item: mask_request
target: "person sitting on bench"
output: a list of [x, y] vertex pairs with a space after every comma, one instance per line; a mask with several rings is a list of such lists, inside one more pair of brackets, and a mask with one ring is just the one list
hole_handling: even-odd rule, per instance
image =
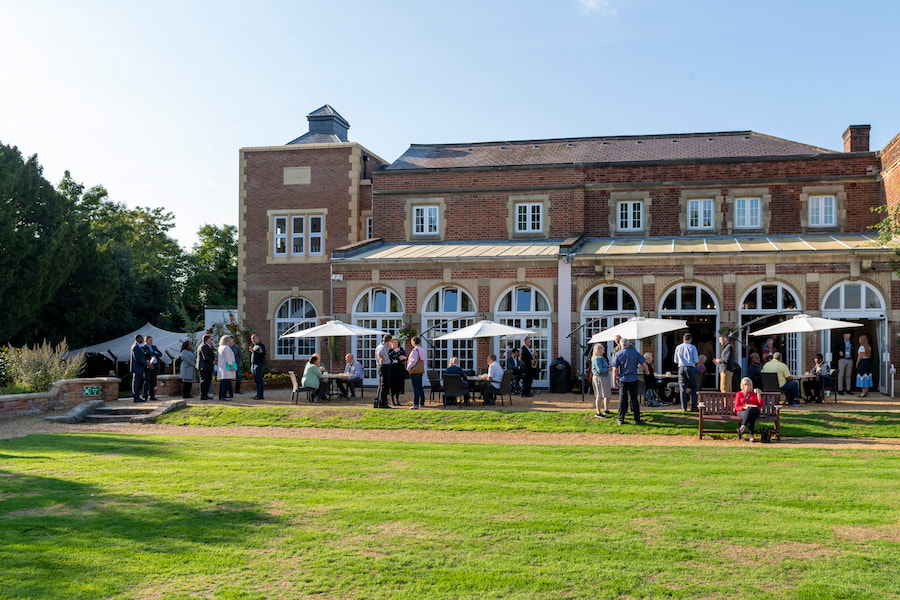
[[734, 406], [735, 413], [741, 418], [741, 425], [738, 430], [738, 434], [742, 434], [749, 429], [749, 442], [756, 442], [754, 435], [756, 422], [760, 415], [760, 411], [764, 406], [764, 402], [760, 396], [753, 388], [753, 382], [748, 376], [741, 379], [741, 391], [737, 392], [735, 397]]

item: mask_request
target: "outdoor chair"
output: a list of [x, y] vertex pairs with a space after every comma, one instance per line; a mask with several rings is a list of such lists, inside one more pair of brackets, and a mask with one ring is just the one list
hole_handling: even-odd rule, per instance
[[462, 380], [460, 375], [454, 374], [445, 375], [445, 373], [443, 391], [444, 394], [443, 401], [444, 406], [448, 405], [448, 399], [456, 399], [460, 407], [464, 400], [468, 405], [468, 394], [462, 390]]
[[504, 405], [503, 399], [504, 395], [508, 397], [511, 405], [512, 403], [511, 398], [511, 394], [512, 378], [513, 374], [510, 372], [505, 372], [501, 381], [499, 391], [497, 391], [495, 395], [501, 400], [501, 405]]
[[443, 394], [445, 390], [441, 382], [439, 371], [435, 370], [427, 370], [427, 377], [429, 381], [430, 389], [430, 398], [429, 402], [434, 402], [435, 394]]
[[764, 392], [777, 392], [782, 393], [783, 396], [787, 396], [782, 391], [779, 382], [777, 373], [767, 372], [763, 372], [761, 375], [761, 379], [762, 385], [761, 390]]
[[291, 400], [293, 404], [299, 404], [299, 397], [304, 392], [307, 396], [307, 402], [311, 401], [311, 396], [316, 390], [308, 387], [304, 387], [300, 385], [294, 371], [288, 371], [292, 386]]

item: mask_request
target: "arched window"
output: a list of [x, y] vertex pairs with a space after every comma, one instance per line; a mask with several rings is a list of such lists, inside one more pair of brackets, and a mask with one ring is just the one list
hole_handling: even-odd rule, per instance
[[[361, 294], [353, 305], [352, 322], [356, 325], [368, 328], [381, 330], [393, 334], [403, 327], [403, 317], [404, 311], [403, 304], [398, 295], [388, 288], [370, 288]], [[375, 349], [381, 342], [380, 336], [357, 336], [352, 338], [352, 351], [356, 359], [362, 364], [364, 373], [364, 381], [368, 383], [377, 382], [377, 370], [375, 360]]]
[[[630, 291], [620, 285], [601, 285], [593, 290], [586, 296], [581, 308], [582, 330], [582, 341], [583, 345], [595, 334], [639, 314], [639, 309], [637, 301]], [[611, 346], [606, 349], [611, 350]]]
[[476, 344], [474, 340], [435, 341], [434, 338], [475, 323], [476, 303], [465, 290], [457, 287], [443, 287], [432, 293], [425, 302], [423, 313], [423, 331], [431, 330], [427, 336], [431, 343], [424, 342], [429, 353], [429, 368], [443, 372], [452, 356], [458, 356], [460, 363], [460, 367], [465, 370], [477, 370]]
[[[748, 328], [754, 331], [775, 324], [789, 318], [791, 312], [799, 313], [801, 307], [797, 294], [785, 285], [778, 283], [762, 283], [751, 287], [746, 291], [739, 305], [739, 320], [741, 327], [755, 320], [757, 321]], [[801, 373], [803, 363], [798, 334], [785, 334], [777, 340], [777, 348], [783, 355], [784, 361], [792, 373]], [[750, 336], [750, 347], [762, 347], [766, 340]], [[748, 339], [743, 335], [742, 340]]]
[[[717, 355], [719, 308], [715, 295], [703, 285], [694, 283], [686, 283], [675, 286], [667, 292], [660, 303], [659, 316], [663, 318], [676, 318], [686, 320], [699, 354], [707, 357], [707, 372], [712, 374], [703, 385], [708, 385], [714, 378], [715, 369], [712, 360]], [[682, 341], [683, 331], [661, 334], [659, 341], [658, 360], [662, 371], [678, 371], [673, 359], [675, 347]]]
[[276, 311], [275, 328], [277, 341], [276, 346], [275, 358], [307, 358], [316, 351], [316, 338], [281, 338], [283, 334], [288, 331], [292, 332], [304, 330], [318, 325], [317, 312], [314, 305], [306, 299], [301, 297], [294, 297], [283, 302]]
[[[551, 348], [551, 328], [550, 321], [551, 307], [545, 295], [532, 286], [518, 286], [507, 291], [499, 300], [495, 313], [498, 322], [536, 332], [532, 337], [532, 351], [534, 355], [534, 367], [538, 370], [534, 382], [542, 386], [548, 383], [549, 356]], [[498, 338], [495, 343], [495, 350], [498, 358], [502, 358], [503, 354], [502, 350], [508, 347], [521, 345], [521, 339]]]
[[866, 282], [845, 282], [833, 288], [825, 297], [822, 307], [822, 311], [837, 311], [843, 314], [852, 313], [882, 317], [885, 310], [884, 300], [878, 290]]
[[[861, 334], [866, 334], [872, 349], [872, 362], [873, 376], [876, 389], [884, 393], [889, 393], [889, 383], [893, 378], [890, 372], [890, 348], [894, 342], [891, 335], [884, 297], [874, 285], [861, 281], [845, 281], [835, 286], [826, 293], [822, 305], [822, 317], [855, 322], [863, 325], [850, 329], [853, 339], [857, 341]], [[824, 353], [828, 352], [841, 337], [842, 331], [835, 330], [823, 332], [820, 343]], [[838, 360], [830, 354], [833, 366], [837, 366]]]

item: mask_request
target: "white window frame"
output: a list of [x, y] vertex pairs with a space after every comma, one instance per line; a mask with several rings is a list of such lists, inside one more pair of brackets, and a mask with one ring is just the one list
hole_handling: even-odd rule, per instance
[[[734, 199], [734, 229], [760, 229], [762, 225], [761, 214], [762, 198], [758, 197], [738, 197]], [[753, 205], [755, 200], [755, 211]]]
[[[543, 231], [543, 203], [539, 202], [524, 202], [515, 204], [515, 233], [539, 233]], [[524, 227], [521, 225], [524, 219]]]
[[371, 217], [366, 217], [365, 222], [366, 239], [371, 239], [373, 236], [373, 217], [369, 216]]
[[273, 256], [287, 256], [288, 252], [288, 216], [275, 216], [273, 219]]
[[[833, 194], [827, 194], [825, 195], [811, 195], [808, 197], [809, 215], [809, 227], [836, 227], [837, 197]], [[830, 208], [830, 215], [827, 213]]]
[[[325, 214], [290, 214], [273, 216], [272, 228], [273, 236], [272, 255], [278, 257], [324, 256]], [[318, 231], [313, 232], [314, 223], [318, 223]], [[319, 246], [317, 251], [311, 250], [315, 245]]]
[[[307, 220], [307, 255], [312, 256], [322, 256], [324, 253], [324, 232], [325, 228], [324, 221], [324, 215], [308, 215]], [[318, 231], [315, 231], [313, 225], [316, 221], [318, 224]], [[318, 244], [318, 251], [313, 250], [316, 241]]]
[[[617, 216], [616, 220], [617, 224], [617, 231], [624, 232], [639, 232], [644, 230], [643, 224], [644, 222], [643, 213], [643, 200], [621, 200], [617, 202]], [[625, 211], [624, 215], [626, 222], [625, 228], [623, 226], [623, 208]], [[635, 226], [635, 215], [638, 221], [637, 226]]]
[[412, 230], [414, 236], [430, 236], [439, 235], [440, 231], [440, 207], [437, 205], [417, 205], [413, 207], [412, 215], [413, 219], [413, 226]]
[[[687, 203], [688, 206], [687, 225], [688, 230], [713, 230], [715, 221], [714, 214], [715, 199], [709, 198], [697, 198], [695, 199], [689, 199]], [[696, 224], [694, 221], [696, 216]]]

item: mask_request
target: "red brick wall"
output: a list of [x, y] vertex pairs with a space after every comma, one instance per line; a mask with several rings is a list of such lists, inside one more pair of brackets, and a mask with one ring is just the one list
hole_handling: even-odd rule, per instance
[[[448, 241], [502, 239], [506, 238], [509, 195], [531, 191], [549, 194], [551, 204], [549, 238], [565, 238], [582, 232], [591, 237], [609, 237], [609, 199], [611, 191], [626, 189], [649, 192], [652, 201], [651, 236], [680, 236], [679, 218], [683, 210], [680, 200], [682, 190], [717, 187], [723, 196], [745, 187], [769, 187], [771, 195], [770, 234], [800, 233], [800, 193], [804, 185], [840, 183], [842, 177], [847, 195], [845, 231], [864, 231], [880, 219], [869, 210], [883, 202], [881, 186], [875, 179], [880, 169], [878, 158], [837, 156], [805, 159], [648, 164], [616, 164], [588, 168], [552, 167], [506, 168], [432, 171], [420, 173], [380, 171], [372, 176], [376, 192], [373, 202], [376, 235], [388, 241], [405, 241], [405, 198], [433, 195], [443, 197], [446, 204], [444, 240]], [[728, 234], [725, 218], [721, 234]], [[598, 189], [596, 185], [610, 185], [609, 189]], [[667, 181], [684, 185], [666, 186]]]
[[[354, 146], [331, 148], [305, 148], [301, 145], [277, 150], [244, 150], [241, 157], [247, 163], [243, 171], [246, 209], [240, 223], [243, 247], [244, 312], [246, 324], [258, 332], [264, 342], [271, 342], [272, 324], [267, 318], [269, 289], [323, 289], [323, 306], [317, 306], [321, 317], [343, 310], [332, 310], [330, 304], [330, 269], [327, 262], [268, 264], [267, 259], [271, 252], [269, 236], [271, 224], [266, 211], [277, 210], [328, 208], [325, 220], [325, 257], [329, 257], [333, 249], [347, 245], [351, 231], [349, 159]], [[283, 185], [284, 167], [311, 167], [310, 185]], [[358, 188], [360, 211], [371, 207], [371, 186], [362, 185]], [[371, 156], [368, 168], [370, 172], [381, 164]], [[358, 236], [364, 237], [364, 219], [360, 218]], [[346, 310], [346, 298], [343, 294], [340, 307]], [[360, 180], [363, 167], [360, 162]]]

